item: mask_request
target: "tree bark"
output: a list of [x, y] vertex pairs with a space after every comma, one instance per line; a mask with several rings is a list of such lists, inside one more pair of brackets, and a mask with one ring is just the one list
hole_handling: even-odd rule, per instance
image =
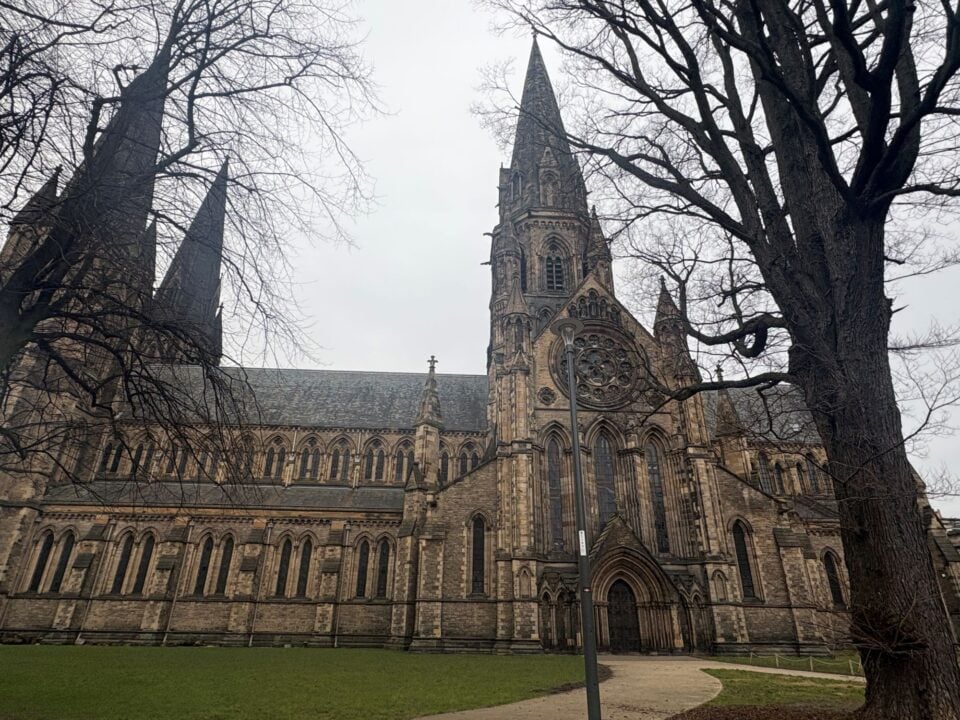
[[903, 442], [902, 425], [891, 376], [887, 344], [890, 316], [889, 303], [883, 292], [882, 273], [878, 276], [862, 266], [863, 258], [857, 251], [876, 240], [875, 232], [883, 233], [882, 224], [857, 227], [854, 221], [831, 246], [843, 250], [827, 260], [845, 281], [835, 284], [823, 317], [831, 317], [825, 328], [804, 328], [806, 338], [817, 337], [819, 347], [797, 343], [791, 351], [791, 367], [798, 375], [824, 444], [839, 506], [842, 542], [851, 586], [851, 633], [861, 655], [867, 681], [866, 702], [860, 716], [874, 720], [960, 720], [960, 676], [953, 634], [929, 549], [920, 502], [923, 492], [909, 463]]

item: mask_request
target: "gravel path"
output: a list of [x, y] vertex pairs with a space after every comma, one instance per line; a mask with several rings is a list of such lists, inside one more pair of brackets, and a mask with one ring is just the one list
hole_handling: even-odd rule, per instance
[[[859, 680], [831, 674], [747, 666], [688, 657], [602, 656], [599, 662], [612, 670], [612, 677], [600, 685], [602, 720], [661, 720], [706, 702], [720, 692], [721, 682], [702, 672], [700, 668], [742, 669], [758, 672], [826, 678], [836, 680]], [[586, 717], [585, 690], [579, 689], [501, 706], [432, 716], [428, 720], [571, 720]]]

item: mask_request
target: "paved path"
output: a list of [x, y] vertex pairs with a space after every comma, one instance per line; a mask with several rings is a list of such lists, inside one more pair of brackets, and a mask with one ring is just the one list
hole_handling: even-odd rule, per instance
[[[721, 682], [699, 670], [705, 668], [745, 669], [752, 671], [844, 680], [844, 676], [780, 669], [752, 667], [688, 657], [602, 656], [599, 663], [611, 668], [613, 675], [600, 686], [603, 720], [661, 720], [710, 700], [721, 690]], [[501, 706], [432, 716], [428, 720], [573, 720], [585, 717], [585, 690], [579, 689]]]

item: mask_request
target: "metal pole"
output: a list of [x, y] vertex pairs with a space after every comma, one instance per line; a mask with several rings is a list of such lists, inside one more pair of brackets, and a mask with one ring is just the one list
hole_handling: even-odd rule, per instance
[[589, 560], [587, 553], [586, 526], [586, 519], [579, 433], [577, 417], [577, 389], [574, 366], [574, 350], [572, 338], [564, 338], [567, 368], [567, 382], [569, 390], [572, 443], [573, 447], [574, 483], [577, 538], [578, 572], [579, 577], [586, 685], [588, 720], [601, 720], [601, 713], [597, 669], [597, 659], [594, 609], [592, 596]]

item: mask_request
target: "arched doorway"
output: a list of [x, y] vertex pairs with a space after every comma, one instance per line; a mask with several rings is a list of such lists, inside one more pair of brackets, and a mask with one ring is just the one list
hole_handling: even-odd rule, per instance
[[636, 597], [633, 591], [625, 581], [618, 579], [610, 587], [607, 597], [607, 605], [610, 651], [616, 653], [640, 652], [640, 635]]

